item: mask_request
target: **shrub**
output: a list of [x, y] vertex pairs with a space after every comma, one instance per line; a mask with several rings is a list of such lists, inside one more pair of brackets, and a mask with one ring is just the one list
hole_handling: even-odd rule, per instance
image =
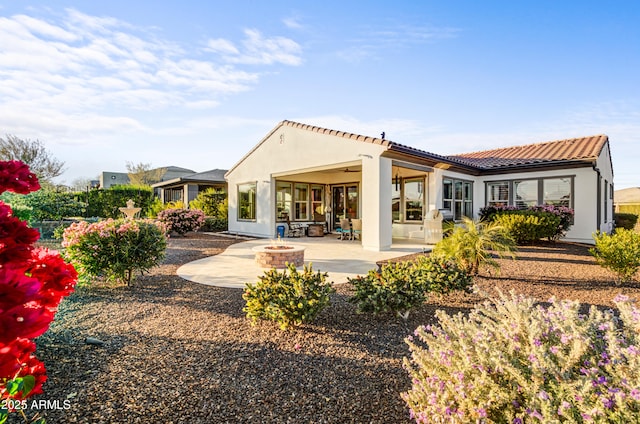
[[202, 230], [211, 232], [215, 232], [224, 231], [228, 229], [228, 218], [209, 217], [205, 217], [205, 222], [203, 226], [202, 225]]
[[465, 217], [461, 226], [456, 226], [452, 231], [449, 236], [438, 242], [432, 251], [432, 255], [439, 256], [455, 261], [461, 269], [472, 275], [478, 274], [480, 267], [487, 265], [499, 270], [499, 264], [492, 258], [492, 252], [496, 253], [501, 257], [508, 256], [515, 258], [516, 247], [513, 238], [504, 227], [495, 223], [477, 222]]
[[543, 212], [519, 211], [508, 213], [504, 213], [496, 215], [493, 222], [505, 228], [512, 236], [517, 244], [531, 243], [544, 238], [553, 239], [560, 224], [561, 218], [554, 214]]
[[226, 208], [225, 204], [227, 199], [227, 195], [223, 190], [214, 188], [207, 188], [207, 189], [199, 193], [196, 198], [189, 203], [189, 208], [200, 210], [204, 212], [205, 216], [212, 217], [219, 217], [222, 212], [226, 218]]
[[638, 215], [631, 213], [614, 213], [615, 228], [622, 228], [630, 230], [634, 229], [638, 221]]
[[163, 227], [160, 223], [144, 220], [122, 219], [116, 220], [108, 219], [97, 223], [80, 222], [74, 223], [64, 230], [62, 244], [66, 249], [65, 254], [77, 267], [83, 278], [82, 283], [90, 283], [89, 277], [99, 277], [104, 276], [109, 281], [130, 284], [135, 271], [144, 272], [158, 265], [164, 257], [166, 246], [166, 240]]
[[244, 291], [243, 298], [246, 302], [246, 306], [243, 310], [254, 324], [258, 319], [276, 321], [282, 330], [312, 321], [323, 308], [330, 304], [330, 295], [334, 290], [331, 283], [326, 281], [327, 273], [313, 272], [311, 265], [305, 266], [303, 272], [298, 272], [294, 264], [288, 264], [288, 268], [280, 272], [274, 268], [266, 272], [255, 285], [248, 283]]
[[640, 267], [640, 234], [630, 230], [619, 228], [611, 235], [599, 232], [594, 235], [595, 245], [590, 251], [599, 265], [615, 273], [618, 278], [618, 282], [626, 282], [632, 280]]
[[404, 366], [412, 378], [412, 388], [400, 395], [410, 408], [412, 418], [421, 423], [466, 422], [528, 423], [533, 422], [556, 423], [607, 422], [627, 423], [640, 421], [640, 312], [623, 296], [614, 300], [621, 313], [619, 320], [611, 310], [602, 311], [592, 306], [587, 315], [583, 315], [577, 302], [552, 300], [548, 307], [536, 306], [534, 300], [511, 294], [475, 307], [468, 317], [462, 314], [449, 316], [441, 310], [436, 313], [437, 325], [420, 327], [406, 340], [411, 352], [411, 360], [404, 358]]
[[113, 186], [107, 189], [97, 189], [76, 193], [79, 199], [87, 204], [87, 216], [118, 219], [122, 217], [123, 215], [119, 208], [126, 206], [126, 202], [131, 198], [134, 202], [136, 207], [142, 208], [139, 216], [148, 216], [150, 208], [155, 198], [152, 187], [144, 186], [120, 185], [122, 186]]
[[157, 220], [164, 224], [169, 235], [174, 232], [180, 235], [183, 235], [191, 231], [196, 231], [201, 228], [205, 221], [204, 213], [198, 210], [176, 209], [167, 209], [158, 213]]
[[471, 283], [471, 277], [452, 262], [442, 258], [434, 257], [420, 257], [414, 261], [407, 261], [382, 265], [380, 272], [371, 271], [365, 276], [358, 276], [354, 279], [349, 278], [348, 282], [354, 286], [355, 294], [348, 301], [357, 304], [357, 313], [370, 312], [376, 314], [393, 312], [407, 320], [410, 310], [424, 303], [430, 292], [445, 294], [453, 290], [467, 290]]
[[[53, 319], [61, 299], [73, 292], [78, 274], [72, 266], [64, 262], [58, 252], [33, 246], [39, 237], [38, 231], [28, 227], [25, 221], [13, 215], [12, 208], [0, 200], [0, 406], [0, 422], [6, 422], [10, 413], [19, 408], [26, 423], [28, 419], [23, 410], [27, 398], [43, 392], [42, 386], [46, 378], [44, 364], [35, 357], [36, 346], [33, 339], [45, 333]], [[36, 177], [24, 163], [17, 161], [0, 161], [0, 192], [8, 191], [25, 194], [39, 189], [40, 185]]]
[[[547, 204], [532, 206], [525, 209], [519, 209], [514, 206], [489, 206], [485, 207], [480, 210], [480, 220], [489, 222], [498, 221], [503, 225], [508, 225], [510, 231], [514, 231], [514, 237], [521, 243], [536, 241], [542, 238], [547, 238], [550, 240], [556, 240], [565, 236], [567, 232], [573, 224], [574, 218], [574, 210], [568, 207]], [[525, 215], [527, 218], [520, 218], [498, 219], [506, 215]], [[538, 219], [528, 218], [530, 216], [540, 217]], [[551, 215], [558, 217], [558, 220], [551, 217]]]

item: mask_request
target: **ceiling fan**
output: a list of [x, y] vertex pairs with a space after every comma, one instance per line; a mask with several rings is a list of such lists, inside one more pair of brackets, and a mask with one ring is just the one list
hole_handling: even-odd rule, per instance
[[358, 170], [350, 170], [348, 167], [344, 169], [343, 172], [347, 173], [356, 172], [362, 172]]

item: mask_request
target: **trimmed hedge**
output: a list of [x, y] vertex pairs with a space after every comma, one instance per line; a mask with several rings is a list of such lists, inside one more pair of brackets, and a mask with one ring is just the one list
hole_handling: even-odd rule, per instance
[[638, 215], [631, 213], [614, 213], [615, 228], [623, 228], [629, 230], [633, 230], [638, 222]]

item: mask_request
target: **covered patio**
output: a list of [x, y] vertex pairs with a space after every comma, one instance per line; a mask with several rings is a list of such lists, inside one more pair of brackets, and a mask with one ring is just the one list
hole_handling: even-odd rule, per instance
[[[347, 279], [366, 274], [370, 270], [377, 268], [376, 262], [425, 251], [431, 251], [431, 246], [423, 244], [422, 240], [395, 239], [390, 250], [377, 252], [363, 249], [360, 242], [349, 240], [338, 240], [334, 235], [321, 238], [307, 237], [286, 240], [287, 244], [293, 246], [301, 246], [305, 248], [305, 265], [312, 265], [314, 271], [328, 272], [328, 280], [337, 284], [346, 283]], [[221, 254], [188, 263], [180, 267], [176, 272], [180, 277], [193, 282], [212, 286], [236, 288], [244, 288], [247, 282], [255, 283], [258, 279], [267, 269], [259, 267], [256, 262], [253, 247], [271, 244], [269, 239], [255, 239], [233, 244]]]

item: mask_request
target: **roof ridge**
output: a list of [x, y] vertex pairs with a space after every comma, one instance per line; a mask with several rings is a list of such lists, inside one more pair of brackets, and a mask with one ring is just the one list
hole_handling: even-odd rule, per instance
[[390, 140], [358, 134], [337, 130], [327, 128], [288, 120], [284, 120], [280, 123], [287, 126], [325, 134], [334, 135], [339, 137], [361, 141], [388, 146], [391, 142]]
[[550, 144], [581, 140], [591, 139], [595, 138], [604, 137], [608, 139], [608, 136], [605, 134], [599, 134], [595, 135], [578, 137], [539, 142], [518, 145], [512, 146], [500, 147], [492, 149], [479, 150], [475, 151], [461, 153], [445, 156], [448, 157], [463, 157], [466, 155], [471, 155], [479, 153], [491, 152], [492, 151], [509, 150], [522, 149], [530, 147], [546, 145]]

